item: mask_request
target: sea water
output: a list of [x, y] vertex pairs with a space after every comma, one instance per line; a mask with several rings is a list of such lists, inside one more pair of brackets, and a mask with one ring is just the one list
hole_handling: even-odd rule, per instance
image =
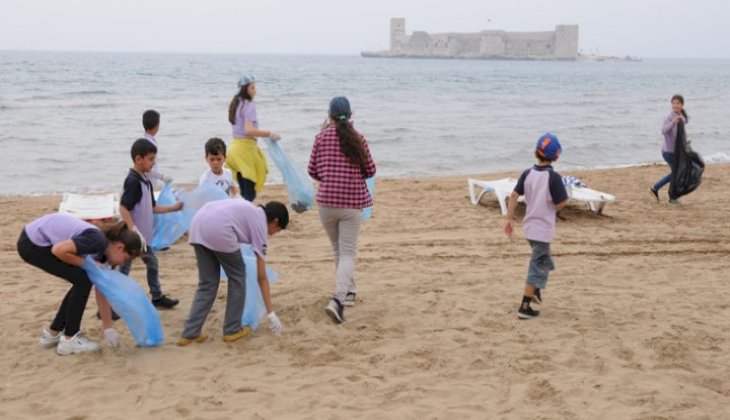
[[[532, 164], [535, 140], [547, 130], [560, 137], [564, 151], [559, 163], [562, 173], [574, 168], [614, 167], [661, 161], [661, 123], [670, 110], [670, 96], [683, 93], [690, 120], [687, 130], [693, 145], [709, 162], [730, 162], [730, 120], [727, 109], [730, 102], [730, 60], [651, 59], [638, 62], [562, 62], [363, 58], [350, 56], [23, 52], [0, 52], [0, 194], [31, 194], [70, 191], [119, 191], [131, 163], [130, 146], [142, 134], [141, 115], [148, 108], [161, 112], [158, 164], [161, 171], [180, 183], [196, 183], [206, 166], [203, 145], [209, 137], [219, 137], [230, 143], [231, 132], [226, 113], [240, 74], [251, 73], [257, 78], [257, 109], [260, 128], [282, 134], [281, 145], [299, 166], [306, 167], [313, 140], [326, 116], [329, 99], [343, 94], [351, 100], [355, 127], [367, 137], [380, 177], [425, 177], [521, 170]], [[282, 182], [276, 167], [271, 164], [269, 182]]]

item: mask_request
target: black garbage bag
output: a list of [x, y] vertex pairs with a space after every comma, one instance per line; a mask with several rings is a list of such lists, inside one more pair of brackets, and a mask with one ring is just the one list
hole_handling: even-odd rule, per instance
[[687, 142], [684, 124], [681, 120], [678, 125], [674, 154], [674, 161], [672, 167], [669, 195], [670, 199], [676, 199], [693, 191], [700, 185], [705, 166], [703, 159], [699, 154], [693, 151]]

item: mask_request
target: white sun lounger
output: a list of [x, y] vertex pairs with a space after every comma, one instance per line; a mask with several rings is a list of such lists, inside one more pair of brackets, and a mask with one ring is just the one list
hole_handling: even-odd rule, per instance
[[80, 218], [86, 220], [113, 219], [119, 217], [119, 195], [114, 193], [104, 194], [86, 194], [64, 193], [62, 201], [59, 206], [59, 213], [66, 213]]
[[[482, 197], [487, 193], [494, 193], [500, 205], [501, 211], [503, 215], [507, 213], [507, 202], [518, 181], [513, 178], [505, 178], [492, 181], [483, 181], [469, 178], [468, 182], [470, 197], [472, 204], [478, 205]], [[597, 214], [601, 214], [606, 203], [615, 200], [615, 196], [585, 187], [567, 186], [566, 190], [570, 199], [587, 203], [591, 211]], [[481, 188], [481, 190], [477, 195], [477, 188]], [[519, 201], [523, 201], [524, 197], [520, 197]]]

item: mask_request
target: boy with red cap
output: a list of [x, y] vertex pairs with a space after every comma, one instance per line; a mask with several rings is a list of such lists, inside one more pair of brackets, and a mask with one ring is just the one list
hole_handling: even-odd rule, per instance
[[532, 250], [522, 302], [518, 310], [518, 319], [530, 319], [538, 316], [540, 311], [531, 308], [530, 303], [542, 304], [541, 290], [545, 288], [549, 274], [555, 267], [550, 251], [550, 244], [555, 234], [556, 213], [565, 206], [568, 196], [560, 175], [552, 169], [552, 163], [559, 158], [562, 148], [557, 137], [547, 132], [538, 139], [535, 152], [538, 163], [522, 173], [515, 188], [510, 197], [504, 230], [506, 235], [511, 238], [513, 234], [512, 221], [519, 196], [525, 195], [526, 210], [523, 222], [524, 232]]

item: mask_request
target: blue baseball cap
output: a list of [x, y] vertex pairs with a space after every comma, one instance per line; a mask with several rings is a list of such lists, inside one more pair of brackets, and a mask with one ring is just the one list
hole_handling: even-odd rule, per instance
[[538, 156], [540, 158], [547, 161], [553, 161], [557, 159], [560, 155], [562, 151], [561, 145], [557, 137], [549, 133], [544, 133], [538, 140], [536, 144], [536, 153]]
[[342, 96], [338, 96], [333, 98], [330, 102], [329, 107], [329, 112], [332, 117], [336, 120], [344, 120], [349, 119], [352, 113], [349, 101], [346, 97]]
[[245, 74], [240, 77], [237, 83], [237, 87], [241, 88], [246, 85], [256, 82], [255, 78], [252, 74], [248, 73], [250, 74]]

